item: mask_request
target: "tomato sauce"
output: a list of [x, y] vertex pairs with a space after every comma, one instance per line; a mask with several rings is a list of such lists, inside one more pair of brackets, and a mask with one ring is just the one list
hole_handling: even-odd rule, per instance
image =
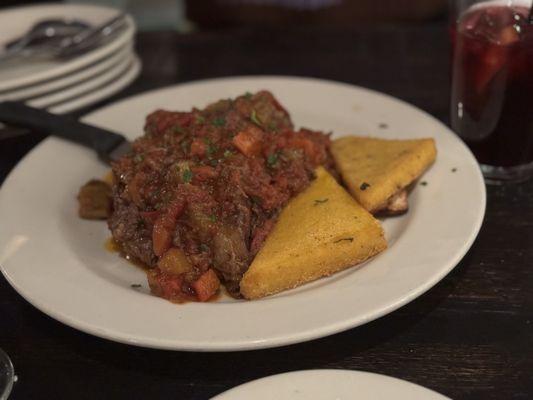
[[[108, 222], [114, 238], [126, 254], [140, 260], [150, 267], [149, 282], [153, 293], [177, 302], [182, 298], [204, 301], [215, 295], [221, 282], [233, 296], [239, 297], [239, 282], [273, 226], [280, 211], [290, 199], [308, 186], [318, 165], [324, 165], [333, 171], [329, 135], [307, 129], [295, 129], [288, 113], [268, 91], [261, 91], [213, 103], [202, 110], [194, 109], [188, 112], [157, 110], [147, 117], [144, 135], [133, 142], [133, 152], [113, 164], [113, 212]], [[179, 257], [178, 249], [186, 257]], [[172, 250], [172, 257], [166, 253]]]

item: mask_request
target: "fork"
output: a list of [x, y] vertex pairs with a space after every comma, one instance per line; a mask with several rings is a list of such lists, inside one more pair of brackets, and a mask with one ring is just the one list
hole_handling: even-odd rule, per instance
[[84, 30], [72, 36], [68, 36], [57, 42], [45, 42], [38, 46], [21, 46], [17, 47], [13, 50], [0, 54], [0, 62], [5, 62], [19, 59], [36, 58], [42, 58], [67, 59], [84, 53], [113, 38], [116, 34], [125, 29], [126, 25], [126, 13], [120, 13], [120, 14], [94, 28]]

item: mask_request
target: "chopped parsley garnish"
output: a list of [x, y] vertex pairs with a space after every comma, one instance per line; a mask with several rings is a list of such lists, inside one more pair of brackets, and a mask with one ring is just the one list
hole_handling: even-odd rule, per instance
[[206, 152], [209, 157], [214, 154], [217, 150], [217, 146], [216, 146], [212, 144], [208, 144], [206, 151]]
[[208, 156], [209, 157], [218, 150], [217, 146], [213, 144], [213, 142], [211, 138], [209, 137], [205, 137], [203, 140], [206, 145], [207, 145], [206, 152]]
[[173, 127], [174, 131], [174, 132], [180, 134], [184, 132], [182, 127], [178, 125], [177, 125]]
[[372, 185], [368, 184], [370, 183], [364, 182], [360, 185], [360, 190], [364, 191], [365, 190]]
[[252, 95], [252, 93], [250, 92], [246, 92], [244, 95], [245, 98], [247, 99], [251, 99]]
[[229, 157], [233, 154], [232, 151], [227, 149], [228, 150], [225, 150], [223, 154], [224, 158], [228, 158]]
[[211, 214], [209, 217], [209, 220], [212, 222], [216, 222], [217, 220], [217, 216], [215, 214]]
[[342, 238], [335, 241], [332, 243], [340, 243], [338, 242], [346, 241], [353, 242], [354, 238], [352, 237], [348, 237], [346, 238]]
[[314, 200], [314, 205], [316, 206], [320, 204], [322, 204], [328, 201], [329, 199], [327, 198], [323, 198], [325, 199], [318, 199]]
[[200, 124], [205, 122], [205, 117], [204, 117], [201, 115], [196, 115], [196, 120], [195, 120], [197, 124]]
[[226, 121], [224, 117], [218, 117], [212, 120], [212, 125], [216, 127], [221, 127], [225, 125], [226, 123]]
[[419, 183], [423, 186], [427, 186], [428, 183], [426, 181], [422, 181]]
[[183, 182], [186, 183], [190, 183], [193, 177], [193, 174], [191, 170], [190, 169], [186, 169], [183, 173], [182, 176]]
[[144, 159], [144, 155], [140, 154], [136, 154], [134, 157], [134, 161], [135, 163], [139, 163], [143, 161]]
[[131, 284], [130, 287], [135, 289], [140, 288], [143, 286], [140, 284]]
[[215, 167], [217, 166], [219, 161], [215, 159], [209, 160], [209, 165], [213, 166], [211, 167]]
[[267, 156], [267, 162], [268, 166], [272, 167], [277, 163], [279, 156], [279, 152], [275, 152], [277, 153], [273, 153]]
[[262, 198], [261, 198], [257, 196], [252, 195], [251, 197], [250, 195], [250, 198], [252, 202], [253, 203], [257, 205], [261, 206], [262, 202]]
[[203, 243], [202, 243], [199, 245], [200, 251], [205, 252], [209, 252], [210, 249], [208, 245]]
[[254, 110], [252, 110], [250, 117], [250, 118], [252, 122], [260, 127], [262, 127], [262, 124], [257, 115], [256, 111]]

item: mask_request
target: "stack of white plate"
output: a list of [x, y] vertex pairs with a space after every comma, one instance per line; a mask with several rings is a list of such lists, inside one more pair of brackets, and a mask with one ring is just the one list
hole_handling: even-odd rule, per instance
[[[104, 44], [68, 61], [50, 60], [44, 61], [30, 60], [5, 63], [0, 62], [0, 101], [11, 100], [22, 101], [34, 107], [43, 108], [58, 114], [70, 112], [87, 106], [102, 100], [116, 93], [131, 83], [139, 75], [141, 64], [134, 51], [135, 22], [127, 15], [126, 28]], [[97, 26], [120, 14], [118, 10], [106, 7], [87, 5], [41, 5], [8, 9], [0, 12], [0, 51], [9, 42], [25, 34], [38, 22], [48, 19], [74, 19], [81, 20], [93, 26]]]

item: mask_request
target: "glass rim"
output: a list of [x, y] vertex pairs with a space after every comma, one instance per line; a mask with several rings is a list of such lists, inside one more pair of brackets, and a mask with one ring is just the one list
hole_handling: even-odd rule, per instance
[[0, 388], [0, 400], [7, 400], [12, 390], [14, 382], [14, 368], [11, 360], [5, 351], [0, 348], [0, 365], [6, 368], [6, 371], [1, 373], [5, 374], [5, 378], [6, 380], [4, 388]]
[[485, 179], [486, 183], [495, 185], [507, 183], [519, 183], [527, 181], [533, 177], [533, 162], [531, 162], [526, 164], [506, 167], [488, 165], [481, 163], [480, 168]]

